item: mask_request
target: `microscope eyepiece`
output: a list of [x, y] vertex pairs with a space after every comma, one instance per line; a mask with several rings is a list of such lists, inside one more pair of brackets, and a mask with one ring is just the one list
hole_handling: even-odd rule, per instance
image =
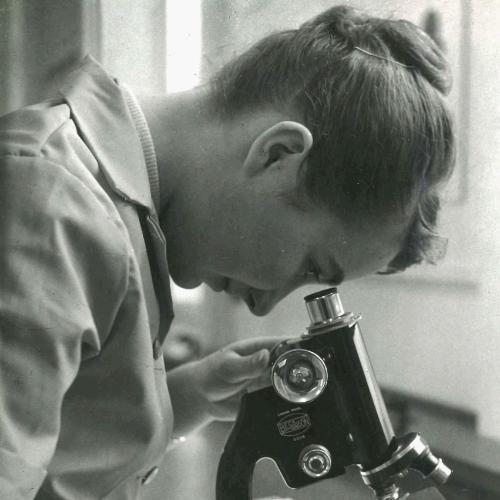
[[311, 323], [308, 329], [310, 331], [334, 323], [346, 315], [336, 288], [329, 288], [320, 292], [310, 294], [304, 298]]
[[337, 289], [336, 287], [332, 287], [332, 288], [321, 290], [321, 291], [310, 294], [304, 297], [304, 299], [306, 303], [318, 298], [324, 297], [331, 294], [335, 294], [337, 293]]

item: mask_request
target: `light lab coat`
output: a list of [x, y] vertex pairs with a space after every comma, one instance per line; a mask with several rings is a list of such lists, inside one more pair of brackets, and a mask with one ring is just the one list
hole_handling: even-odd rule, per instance
[[5, 500], [46, 499], [138, 499], [143, 484], [151, 479], [166, 450], [173, 423], [161, 345], [173, 316], [164, 237], [159, 227], [143, 153], [123, 88], [89, 57], [68, 79], [58, 98], [0, 117], [0, 498]]

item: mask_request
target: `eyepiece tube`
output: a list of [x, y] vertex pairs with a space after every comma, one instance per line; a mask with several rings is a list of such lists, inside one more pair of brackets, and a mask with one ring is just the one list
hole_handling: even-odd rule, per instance
[[345, 312], [336, 288], [331, 288], [317, 293], [312, 294], [305, 297], [306, 306], [311, 322], [311, 326], [317, 325], [332, 321], [342, 316]]

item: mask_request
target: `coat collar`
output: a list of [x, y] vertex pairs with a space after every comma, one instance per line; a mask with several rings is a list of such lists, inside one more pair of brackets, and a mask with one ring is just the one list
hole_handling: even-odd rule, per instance
[[115, 79], [111, 78], [101, 66], [91, 57], [87, 56], [80, 67], [70, 75], [66, 84], [59, 90], [71, 109], [72, 117], [87, 145], [97, 159], [99, 166], [112, 190], [126, 201], [146, 208], [148, 213], [144, 219], [148, 233], [151, 237], [150, 245], [151, 249], [150, 260], [152, 271], [158, 275], [158, 287], [155, 287], [159, 302], [161, 323], [158, 340], [162, 342], [168, 330], [173, 314], [165, 240], [160, 228], [151, 194], [151, 189], [143, 149], [126, 101], [126, 94]]
[[74, 120], [87, 144], [97, 159], [107, 181], [113, 190], [126, 200], [147, 208], [151, 214], [155, 213], [142, 147], [127, 106], [123, 89], [91, 56], [87, 56], [77, 70], [71, 74], [60, 91], [70, 107]]

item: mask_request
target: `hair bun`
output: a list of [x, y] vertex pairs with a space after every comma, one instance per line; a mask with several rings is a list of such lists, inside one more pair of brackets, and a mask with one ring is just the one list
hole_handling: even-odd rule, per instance
[[310, 21], [302, 25], [300, 29], [312, 29], [316, 31], [328, 32], [332, 36], [337, 39], [341, 39], [346, 42], [349, 46], [353, 46], [357, 44], [360, 38], [360, 33], [368, 27], [368, 16], [362, 11], [346, 6], [339, 6], [328, 10]]
[[318, 37], [329, 35], [338, 45], [346, 50], [354, 50], [355, 47], [359, 47], [383, 59], [391, 59], [405, 66], [410, 66], [416, 70], [435, 88], [443, 94], [447, 94], [451, 87], [451, 73], [442, 52], [434, 41], [424, 30], [407, 20], [389, 20], [369, 16], [362, 11], [346, 6], [338, 6], [330, 9], [301, 26], [300, 31], [308, 32]]
[[395, 56], [400, 60], [406, 64], [415, 67], [426, 80], [434, 87], [445, 95], [449, 93], [452, 83], [452, 78], [449, 66], [441, 50], [434, 41], [424, 30], [410, 22], [403, 20], [388, 22], [380, 26], [382, 38]]

